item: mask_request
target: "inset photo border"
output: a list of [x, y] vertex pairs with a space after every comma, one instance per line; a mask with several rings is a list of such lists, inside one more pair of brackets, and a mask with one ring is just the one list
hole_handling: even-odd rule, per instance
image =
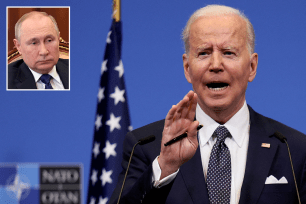
[[[54, 7], [34, 6], [28, 7], [8, 6], [6, 11], [7, 18], [6, 55], [7, 59], [6, 74], [6, 91], [52, 91], [57, 90], [70, 91], [70, 32], [70, 6]], [[50, 17], [55, 27], [56, 32], [52, 32], [53, 28], [49, 29], [44, 29], [44, 25], [38, 25], [34, 22], [43, 22], [43, 15]], [[29, 18], [26, 29], [22, 27], [23, 22], [27, 20]], [[46, 75], [50, 78], [46, 81], [40, 76]], [[42, 16], [36, 14], [33, 12], [41, 12]], [[49, 33], [58, 33], [58, 36], [55, 36]], [[19, 26], [15, 25], [19, 20]], [[26, 16], [28, 13], [32, 13], [30, 15]], [[52, 64], [54, 65], [52, 69]]]

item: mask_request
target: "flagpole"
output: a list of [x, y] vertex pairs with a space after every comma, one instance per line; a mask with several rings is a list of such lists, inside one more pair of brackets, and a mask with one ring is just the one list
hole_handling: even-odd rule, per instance
[[117, 23], [118, 22], [121, 20], [121, 4], [120, 0], [113, 0], [113, 17]]

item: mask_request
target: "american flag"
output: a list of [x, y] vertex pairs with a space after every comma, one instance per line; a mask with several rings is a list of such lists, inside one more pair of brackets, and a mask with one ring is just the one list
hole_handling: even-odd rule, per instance
[[121, 21], [117, 22], [113, 20], [106, 42], [107, 43], [103, 62], [102, 63], [100, 85], [97, 100], [98, 104], [96, 113], [94, 133], [94, 139], [92, 149], [91, 165], [87, 201], [88, 204], [106, 204], [108, 201], [117, 183], [118, 176], [121, 170], [122, 152], [122, 145], [124, 137], [128, 131], [131, 131], [130, 121], [126, 93], [124, 79], [124, 71], [121, 59], [121, 44], [122, 40], [121, 29]]

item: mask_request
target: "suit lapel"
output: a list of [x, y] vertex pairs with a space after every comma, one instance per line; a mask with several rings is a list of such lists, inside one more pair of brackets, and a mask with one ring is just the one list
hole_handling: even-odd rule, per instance
[[[263, 117], [256, 113], [249, 107], [251, 120], [249, 142], [244, 180], [242, 185], [240, 197], [240, 203], [245, 203], [252, 204], [257, 202], [264, 187], [266, 178], [268, 177], [269, 171], [278, 148], [278, 144], [276, 140], [268, 137], [274, 133], [272, 129], [268, 127], [268, 123], [265, 123]], [[263, 143], [270, 143], [270, 148], [261, 147]]]
[[20, 69], [18, 73], [16, 78], [15, 79], [16, 88], [19, 89], [37, 89], [34, 77], [29, 69], [25, 63], [23, 63], [20, 65]]
[[60, 58], [56, 66], [56, 69], [64, 86], [65, 89], [69, 89], [69, 70], [68, 66], [64, 64], [61, 60]]
[[206, 183], [204, 177], [203, 169], [201, 159], [200, 153], [200, 149], [199, 146], [194, 156], [184, 165], [182, 165], [179, 172], [182, 176], [187, 189], [193, 201], [193, 203], [205, 204], [205, 203], [209, 204], [209, 200], [208, 195]]

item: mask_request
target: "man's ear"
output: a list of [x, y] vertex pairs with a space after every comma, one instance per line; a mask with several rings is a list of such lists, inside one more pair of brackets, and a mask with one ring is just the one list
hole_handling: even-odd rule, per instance
[[19, 41], [16, 39], [13, 40], [15, 46], [20, 54], [21, 55], [22, 55], [21, 48]]
[[185, 77], [189, 83], [191, 83], [191, 79], [189, 73], [189, 65], [188, 60], [188, 56], [185, 52], [185, 55], [184, 53], [182, 57], [183, 59], [183, 64]]
[[256, 75], [257, 71], [258, 59], [258, 55], [257, 53], [253, 53], [251, 56], [250, 65], [250, 73], [248, 81], [251, 82], [253, 81]]

